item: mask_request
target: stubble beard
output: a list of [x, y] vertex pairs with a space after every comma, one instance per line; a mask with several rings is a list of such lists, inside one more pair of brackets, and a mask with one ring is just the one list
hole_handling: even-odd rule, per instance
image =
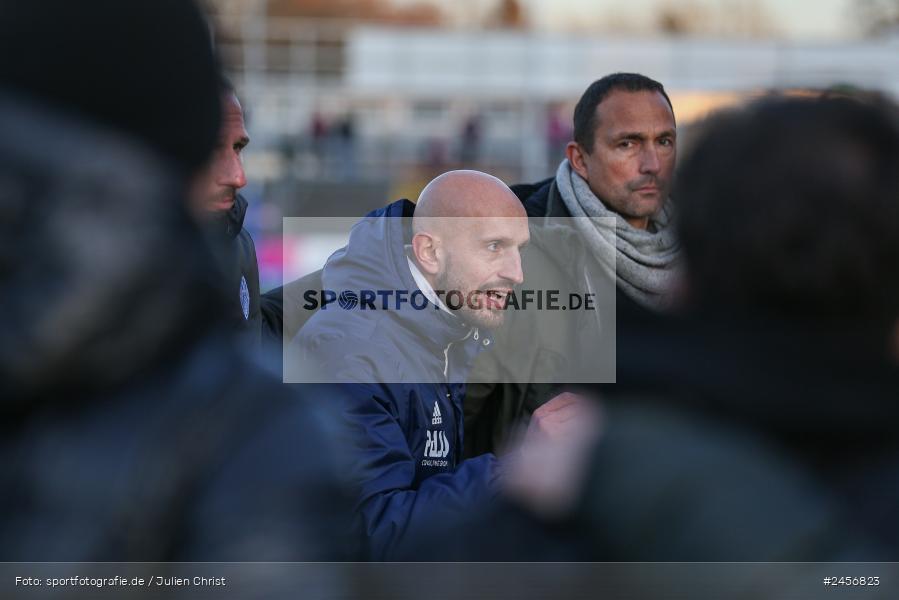
[[504, 319], [504, 309], [491, 309], [486, 306], [488, 301], [485, 292], [472, 296], [472, 303], [480, 303], [481, 308], [472, 308], [468, 306], [468, 298], [473, 290], [468, 290], [455, 275], [452, 270], [450, 261], [448, 261], [444, 272], [438, 276], [436, 289], [444, 292], [442, 299], [446, 305], [448, 298], [448, 294], [453, 291], [457, 291], [462, 294], [463, 304], [461, 308], [454, 309], [448, 305], [451, 311], [465, 322], [476, 327], [492, 330], [502, 326]]

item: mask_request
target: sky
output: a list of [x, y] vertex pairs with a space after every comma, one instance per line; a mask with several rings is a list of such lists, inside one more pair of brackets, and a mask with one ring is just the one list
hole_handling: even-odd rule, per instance
[[[652, 32], [659, 6], [682, 7], [686, 5], [700, 8], [725, 28], [737, 9], [754, 9], [767, 17], [777, 37], [798, 40], [833, 40], [857, 37], [859, 28], [852, 9], [852, 0], [519, 0], [527, 10], [533, 23], [539, 28], [552, 30], [591, 29], [608, 29], [610, 21], [619, 21], [634, 32]], [[423, 0], [436, 3], [456, 21], [464, 21], [466, 15], [488, 10], [497, 0], [453, 0], [449, 2], [437, 0]], [[392, 0], [397, 4], [407, 4], [421, 0]]]

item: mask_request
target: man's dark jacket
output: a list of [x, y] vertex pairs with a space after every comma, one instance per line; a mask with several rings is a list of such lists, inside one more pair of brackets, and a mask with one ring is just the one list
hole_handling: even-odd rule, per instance
[[594, 454], [583, 502], [578, 515], [592, 544], [591, 560], [682, 561], [899, 560], [899, 402], [899, 369], [888, 361], [886, 335], [861, 323], [830, 324], [724, 314], [724, 310], [702, 310], [689, 317], [647, 319], [618, 344], [619, 383], [605, 396], [604, 432]]
[[348, 244], [330, 257], [322, 272], [322, 288], [340, 294], [346, 291], [359, 295], [360, 304], [331, 304], [312, 315], [293, 343], [297, 359], [331, 381], [339, 381], [346, 394], [334, 402], [347, 422], [354, 476], [362, 487], [358, 504], [369, 558], [383, 560], [400, 556], [405, 541], [452, 515], [463, 515], [492, 498], [496, 464], [493, 454], [462, 461], [464, 384], [473, 357], [487, 349], [493, 339], [486, 333], [424, 300], [424, 308], [416, 309], [408, 302], [397, 308], [363, 308], [363, 291], [402, 291], [421, 294], [409, 268], [405, 245], [411, 242], [411, 218], [415, 205], [403, 199], [371, 213], [353, 227]]
[[0, 169], [5, 186], [2, 196], [0, 292], [5, 301], [0, 334], [0, 410], [3, 433], [0, 448], [0, 559], [7, 561], [324, 560], [345, 558], [351, 541], [337, 449], [309, 397], [299, 397], [261, 369], [223, 326], [231, 298], [221, 295], [221, 278], [200, 232], [186, 212], [181, 185], [159, 158], [129, 141], [67, 118], [29, 108], [33, 103], [0, 97]]
[[555, 182], [555, 176], [532, 184], [519, 184], [511, 186], [512, 191], [522, 202], [529, 217], [538, 218], [547, 218], [572, 217], [571, 213], [564, 204]]
[[427, 556], [444, 560], [684, 561], [896, 561], [899, 557], [899, 366], [887, 353], [887, 335], [862, 323], [831, 324], [733, 314], [707, 309], [680, 318], [651, 316], [635, 326], [618, 347], [618, 382], [600, 400], [602, 428], [569, 511], [549, 517], [538, 516], [515, 504], [493, 505], [472, 524], [446, 527], [444, 547]]
[[[615, 375], [599, 368], [600, 363], [608, 364], [617, 338], [626, 334], [630, 323], [640, 323], [650, 312], [630, 299], [600, 270], [577, 234], [564, 222], [572, 216], [566, 208], [553, 177], [534, 184], [519, 184], [511, 188], [525, 207], [531, 225], [531, 244], [522, 258], [525, 277], [524, 288], [560, 289], [594, 293], [599, 303], [594, 314], [585, 314], [578, 320], [568, 317], [558, 319], [560, 325], [554, 328], [544, 314], [539, 320], [527, 317], [532, 311], [515, 311], [507, 315], [507, 324], [497, 335], [496, 352], [482, 358], [474, 369], [479, 382], [470, 385], [465, 407], [466, 456], [476, 456], [486, 452], [502, 452], [516, 428], [526, 423], [537, 408], [564, 389], [570, 389], [565, 375], [574, 363], [582, 376], [595, 363], [598, 380], [611, 381]], [[527, 345], [533, 346], [533, 372], [526, 378], [509, 376], [500, 369], [500, 377], [495, 377], [497, 366], [490, 364], [507, 355], [503, 347], [520, 348]], [[574, 388], [595, 391], [604, 385], [592, 383]], [[532, 274], [541, 273], [541, 281], [534, 281]], [[544, 225], [554, 225], [552, 230]]]
[[238, 193], [230, 210], [214, 217], [208, 225], [208, 235], [219, 256], [219, 262], [223, 277], [224, 290], [228, 297], [228, 319], [254, 349], [259, 347], [263, 338], [263, 328], [267, 326], [263, 319], [261, 308], [259, 273], [257, 258], [254, 242], [250, 234], [243, 225], [249, 203]]

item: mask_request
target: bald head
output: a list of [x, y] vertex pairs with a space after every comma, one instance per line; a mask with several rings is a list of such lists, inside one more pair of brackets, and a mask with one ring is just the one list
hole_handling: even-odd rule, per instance
[[447, 172], [433, 179], [424, 189], [419, 196], [413, 218], [413, 231], [417, 233], [423, 229], [424, 222], [430, 218], [455, 217], [525, 217], [526, 213], [520, 201], [500, 179], [482, 172], [471, 170], [457, 170]]
[[502, 323], [504, 305], [512, 287], [521, 283], [523, 279], [519, 250], [529, 241], [527, 215], [520, 201], [502, 181], [490, 175], [476, 171], [461, 170], [444, 173], [430, 182], [421, 193], [414, 212], [412, 247], [414, 259], [419, 269], [437, 293], [457, 294], [466, 300], [457, 310], [472, 325], [494, 328]]

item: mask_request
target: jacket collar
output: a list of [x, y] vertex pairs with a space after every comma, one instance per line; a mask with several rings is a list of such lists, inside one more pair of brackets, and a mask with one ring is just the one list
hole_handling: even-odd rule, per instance
[[413, 258], [407, 255], [408, 265], [413, 278], [419, 290], [422, 292], [429, 302], [435, 305], [441, 310], [449, 314], [452, 314], [450, 310], [438, 296], [433, 288], [426, 278], [421, 272]]
[[235, 238], [239, 233], [243, 227], [246, 213], [248, 207], [248, 203], [242, 195], [236, 194], [234, 203], [229, 211], [225, 215], [224, 223], [226, 235], [231, 238]]

